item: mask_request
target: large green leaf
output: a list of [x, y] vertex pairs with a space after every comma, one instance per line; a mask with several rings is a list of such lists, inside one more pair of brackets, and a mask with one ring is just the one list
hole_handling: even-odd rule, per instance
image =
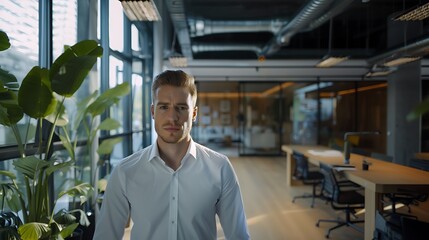
[[41, 239], [41, 238], [49, 235], [50, 231], [48, 224], [44, 223], [34, 222], [30, 222], [32, 223], [27, 223], [23, 225], [21, 225], [18, 229], [18, 231], [20, 235], [22, 240], [37, 240]]
[[9, 48], [10, 46], [9, 38], [8, 37], [6, 33], [2, 31], [0, 31], [0, 51], [3, 51]]
[[70, 210], [69, 213], [76, 213], [76, 212], [78, 213], [80, 217], [79, 220], [79, 224], [83, 226], [85, 226], [85, 227], [90, 225], [90, 222], [86, 214], [83, 210], [79, 209], [72, 209], [74, 210]]
[[64, 209], [62, 209], [55, 213], [54, 217], [55, 222], [59, 223], [60, 224], [68, 224], [75, 223], [77, 219], [76, 216], [75, 216]]
[[51, 74], [52, 86], [53, 91], [64, 97], [71, 97], [80, 87], [83, 81], [90, 71], [97, 60], [97, 56], [82, 56], [71, 59], [63, 65], [61, 66], [60, 71], [54, 74]]
[[49, 176], [53, 173], [60, 170], [65, 169], [71, 168], [74, 167], [75, 163], [75, 161], [71, 160], [69, 161], [58, 163], [52, 164], [46, 169], [46, 173], [48, 177]]
[[5, 91], [7, 92], [0, 92], [0, 123], [1, 125], [10, 126], [13, 124], [15, 124], [20, 121], [23, 117], [23, 112], [22, 108], [18, 105], [18, 101], [17, 97], [15, 93], [9, 90]]
[[102, 57], [103, 50], [95, 40], [84, 40], [66, 49], [64, 53], [59, 56], [54, 62], [50, 71], [50, 76], [52, 83], [52, 89], [57, 93], [63, 96], [68, 97], [72, 96], [79, 88], [87, 75], [96, 62], [98, 57]]
[[64, 238], [69, 237], [79, 225], [78, 223], [74, 223], [69, 225], [68, 224], [65, 228], [64, 227], [60, 233], [61, 237]]
[[48, 71], [49, 70], [35, 66], [37, 67], [33, 67], [24, 79], [18, 93], [18, 102], [21, 107], [26, 114], [33, 118], [43, 118], [47, 116], [52, 113], [55, 109], [56, 104], [56, 100], [51, 89], [50, 83], [48, 77]]
[[34, 156], [28, 156], [24, 158], [20, 158], [14, 161], [13, 164], [15, 167], [15, 169], [31, 179], [36, 179], [40, 170], [43, 169], [47, 168], [49, 166], [49, 162], [40, 159]]
[[12, 90], [17, 91], [19, 87], [19, 83], [17, 81], [16, 77], [12, 74], [5, 70], [3, 70], [0, 66], [0, 92], [5, 90], [8, 89]]
[[0, 175], [6, 176], [11, 179], [16, 179], [16, 175], [12, 172], [3, 170], [0, 170]]
[[103, 140], [99, 146], [97, 150], [97, 153], [100, 155], [104, 155], [112, 153], [114, 146], [122, 141], [122, 138], [120, 137], [116, 137], [118, 138], [114, 138]]
[[72, 197], [80, 197], [81, 203], [82, 205], [85, 201], [86, 203], [87, 198], [93, 190], [93, 188], [90, 184], [86, 183], [82, 183], [80, 184], [75, 186], [71, 188], [66, 190], [59, 193], [58, 198], [60, 198], [65, 195], [68, 195]]
[[98, 127], [98, 130], [105, 130], [107, 131], [116, 129], [120, 127], [122, 125], [116, 120], [111, 118], [107, 118], [103, 120]]
[[105, 112], [106, 109], [119, 102], [119, 97], [125, 96], [126, 95], [130, 92], [130, 88], [129, 84], [127, 82], [117, 85], [113, 88], [107, 90], [100, 95], [93, 103], [88, 106], [87, 111], [89, 113], [94, 117], [99, 115]]
[[6, 203], [10, 210], [11, 210], [15, 212], [19, 212], [22, 208], [20, 198], [21, 197], [20, 193], [18, 189], [16, 189], [15, 185], [8, 183], [2, 183], [4, 184], [0, 184], [0, 200], [2, 200]]

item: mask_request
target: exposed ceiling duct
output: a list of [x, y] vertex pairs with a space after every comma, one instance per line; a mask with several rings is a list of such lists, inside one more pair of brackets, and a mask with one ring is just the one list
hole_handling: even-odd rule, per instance
[[390, 59], [409, 56], [423, 56], [428, 54], [429, 52], [429, 38], [424, 38], [426, 39], [419, 40], [415, 42], [411, 43], [399, 48], [393, 49], [384, 53], [378, 55], [372, 58], [368, 59], [368, 64], [371, 66], [375, 64], [383, 65], [385, 61]]
[[[289, 22], [278, 20], [256, 21], [214, 21], [203, 19], [196, 19], [186, 20], [183, 4], [183, 0], [167, 0], [167, 4], [178, 38], [184, 56], [192, 59], [192, 50], [196, 52], [209, 51], [255, 51], [256, 55], [263, 56], [270, 55], [278, 51], [283, 46], [287, 45], [292, 37], [299, 32], [309, 31], [318, 27], [334, 16], [342, 12], [354, 0], [314, 0], [309, 3]], [[199, 44], [191, 47], [191, 37], [201, 36], [219, 33], [227, 33], [230, 32], [271, 32], [275, 35], [264, 47], [253, 45], [242, 46], [238, 44], [234, 45], [212, 44]], [[190, 29], [188, 31], [188, 23]]]
[[271, 55], [279, 50], [281, 47], [289, 44], [291, 38], [297, 33], [315, 29], [327, 21], [334, 16], [338, 14], [344, 10], [353, 0], [314, 0], [309, 3], [287, 24], [275, 35], [263, 49], [259, 54], [263, 56]]
[[189, 34], [186, 17], [184, 7], [184, 0], [166, 0], [167, 6], [170, 13], [171, 19], [173, 23], [174, 28], [180, 44], [182, 53], [185, 57], [189, 59], [193, 59], [193, 56], [191, 46], [191, 40]]
[[261, 51], [261, 48], [258, 46], [246, 44], [231, 44], [227, 45], [211, 44], [193, 44], [192, 47], [193, 52], [197, 53], [199, 52], [220, 51], [252, 51], [256, 53]]
[[268, 32], [277, 33], [286, 22], [278, 20], [254, 21], [215, 21], [199, 19], [189, 19], [188, 21], [190, 28], [190, 36], [193, 37], [201, 36], [219, 33], [225, 33], [254, 32]]
[[330, 19], [343, 12], [354, 0], [343, 0], [336, 4], [332, 7], [323, 15], [316, 19], [312, 21], [311, 22], [306, 29], [302, 30], [305, 31], [311, 31], [319, 27], [329, 20]]

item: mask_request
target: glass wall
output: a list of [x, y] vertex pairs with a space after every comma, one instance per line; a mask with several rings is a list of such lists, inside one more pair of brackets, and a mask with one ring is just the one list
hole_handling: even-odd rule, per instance
[[241, 155], [280, 155], [280, 131], [282, 119], [284, 118], [284, 108], [282, 102], [282, 98], [281, 83], [240, 83], [240, 121], [241, 139], [239, 153]]
[[230, 156], [239, 155], [281, 155], [281, 144], [325, 145], [338, 149], [343, 149], [344, 136], [345, 132], [380, 131], [381, 135], [365, 135], [349, 136], [354, 151], [386, 153], [386, 140], [387, 110], [387, 83], [378, 81], [354, 82], [348, 81], [324, 82], [311, 81], [307, 82], [274, 82], [270, 83], [238, 82], [219, 83], [215, 82], [198, 82], [199, 93], [198, 98], [199, 114], [197, 123], [192, 133], [195, 140]]

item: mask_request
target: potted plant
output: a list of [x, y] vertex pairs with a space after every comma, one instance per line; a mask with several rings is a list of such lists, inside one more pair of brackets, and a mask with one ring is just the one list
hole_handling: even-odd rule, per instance
[[[118, 129], [122, 125], [116, 120], [107, 116], [102, 122], [97, 121], [99, 116], [107, 111], [113, 105], [119, 103], [121, 97], [130, 93], [130, 87], [128, 83], [124, 82], [113, 87], [100, 94], [98, 90], [94, 91], [93, 93], [75, 104], [76, 108], [74, 114], [71, 114], [70, 122], [74, 124], [67, 124], [63, 125], [58, 129], [57, 133], [69, 155], [78, 167], [74, 168], [74, 176], [79, 180], [83, 182], [88, 181], [94, 189], [93, 195], [88, 200], [84, 208], [86, 213], [92, 213], [91, 218], [95, 217], [98, 210], [98, 206], [99, 194], [103, 192], [106, 184], [106, 179], [99, 179], [98, 173], [99, 167], [103, 166], [106, 160], [112, 152], [115, 145], [122, 141], [122, 137], [116, 137], [104, 139], [101, 143], [98, 142], [100, 131], [109, 131]], [[77, 154], [79, 138], [79, 132], [84, 132], [85, 136], [83, 154], [80, 150]], [[84, 239], [92, 239], [93, 228], [82, 226], [85, 230]], [[87, 168], [94, 160], [98, 163], [92, 168]], [[73, 206], [76, 203], [72, 202]]]
[[[57, 58], [50, 69], [43, 68], [36, 66], [30, 70], [20, 85], [13, 75], [0, 68], [0, 124], [10, 128], [15, 136], [20, 155], [18, 159], [14, 160], [13, 164], [17, 174], [11, 171], [0, 171], [0, 175], [10, 180], [1, 184], [2, 197], [0, 200], [3, 208], [6, 203], [12, 211], [19, 213], [22, 224], [18, 222], [16, 229], [21, 239], [61, 239], [71, 235], [79, 224], [84, 225], [88, 224], [85, 214], [79, 214], [81, 219], [76, 219], [73, 213], [82, 210], [78, 209], [68, 211], [62, 210], [54, 211], [57, 200], [66, 195], [79, 197], [82, 204], [86, 201], [93, 188], [90, 183], [79, 182], [62, 191], [55, 197], [50, 190], [50, 182], [54, 173], [62, 170], [73, 168], [75, 163], [74, 159], [63, 160], [55, 158], [55, 154], [52, 154], [52, 145], [55, 128], [59, 123], [64, 126], [67, 122], [59, 121], [64, 112], [64, 102], [66, 98], [70, 98], [80, 87], [83, 81], [104, 50], [93, 40], [85, 40], [65, 49], [64, 53]], [[25, 115], [36, 120], [39, 133], [43, 130], [48, 118], [53, 123], [48, 125], [49, 133], [46, 139], [39, 135], [36, 154], [27, 155], [27, 141], [18, 129], [17, 124]], [[0, 31], [0, 51], [8, 49], [10, 44], [6, 33]], [[18, 179], [23, 179], [23, 188], [19, 184]]]

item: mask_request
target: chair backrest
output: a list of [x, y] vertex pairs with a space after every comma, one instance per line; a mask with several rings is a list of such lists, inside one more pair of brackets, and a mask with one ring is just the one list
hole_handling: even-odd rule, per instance
[[302, 154], [297, 152], [293, 152], [292, 156], [295, 160], [295, 162], [294, 177], [295, 177], [299, 179], [306, 179], [308, 175], [309, 166], [308, 165], [308, 159]]
[[322, 194], [326, 197], [332, 199], [334, 198], [337, 191], [336, 181], [333, 175], [332, 168], [330, 165], [320, 162], [320, 171], [324, 176], [324, 178], [322, 184]]
[[429, 171], [429, 160], [424, 159], [412, 158], [411, 157], [409, 164], [409, 166], [415, 168], [427, 171]]

